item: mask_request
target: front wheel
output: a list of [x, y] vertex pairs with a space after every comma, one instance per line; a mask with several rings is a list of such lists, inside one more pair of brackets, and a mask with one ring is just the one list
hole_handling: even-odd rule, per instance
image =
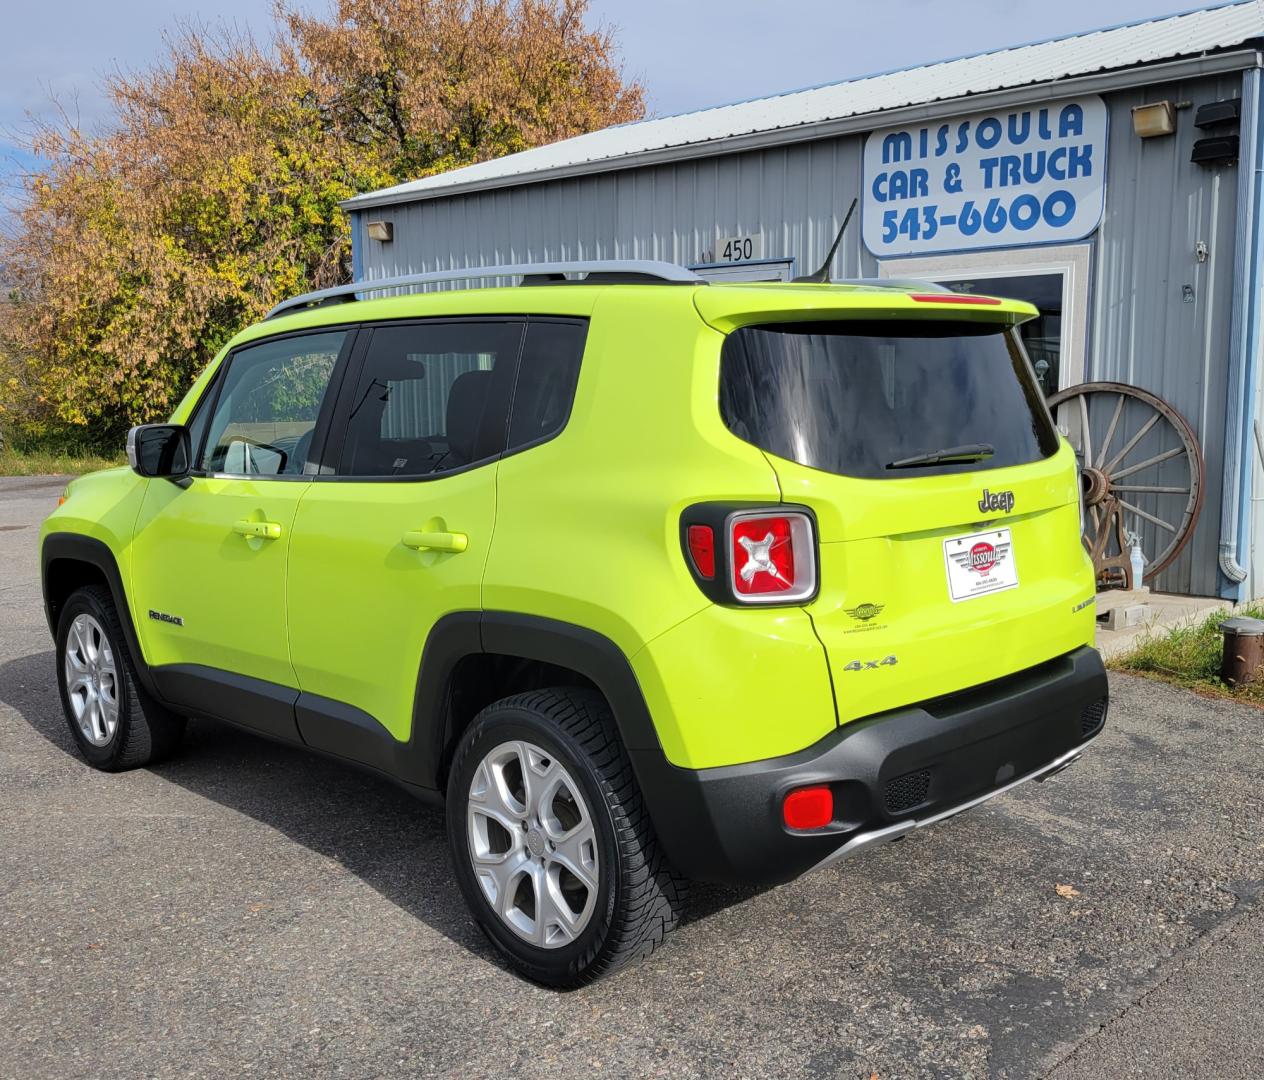
[[538, 982], [557, 987], [579, 986], [651, 953], [678, 922], [685, 885], [663, 857], [607, 704], [594, 692], [568, 688], [534, 691], [507, 698], [482, 710], [461, 738], [449, 778], [447, 800], [449, 842], [460, 887], [477, 921], [493, 944], [517, 971]]
[[72, 736], [86, 760], [99, 770], [116, 771], [146, 765], [170, 754], [177, 748], [185, 732], [186, 719], [173, 715], [146, 694], [139, 681], [111, 595], [104, 586], [87, 586], [74, 592], [62, 606], [56, 638], [59, 688], [63, 707]]

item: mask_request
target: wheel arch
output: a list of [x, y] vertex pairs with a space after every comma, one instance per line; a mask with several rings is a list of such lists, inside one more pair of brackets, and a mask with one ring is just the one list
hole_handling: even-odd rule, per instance
[[478, 710], [503, 696], [539, 685], [573, 685], [590, 687], [601, 693], [610, 707], [625, 749], [662, 752], [648, 707], [628, 658], [612, 640], [587, 628], [545, 617], [508, 612], [455, 612], [440, 619], [431, 630], [423, 652], [414, 704], [413, 740], [425, 773], [436, 788], [443, 789], [456, 741]]
[[41, 548], [41, 582], [46, 618], [51, 633], [55, 640], [62, 606], [77, 589], [91, 584], [104, 585], [110, 592], [135, 669], [146, 691], [157, 696], [150, 670], [145, 662], [116, 557], [108, 545], [99, 539], [74, 533], [52, 532], [44, 538]]

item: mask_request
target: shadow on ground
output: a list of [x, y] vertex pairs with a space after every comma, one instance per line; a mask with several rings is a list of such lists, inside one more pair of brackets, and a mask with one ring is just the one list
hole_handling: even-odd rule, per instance
[[[443, 811], [423, 803], [388, 781], [347, 764], [265, 739], [221, 722], [192, 720], [180, 754], [147, 770], [156, 776], [277, 830], [304, 847], [340, 864], [400, 908], [487, 961], [499, 961], [469, 915], [451, 871]], [[67, 755], [78, 768], [88, 769], [69, 732], [57, 694], [54, 655], [51, 650], [0, 664], [0, 704], [9, 705], [42, 737]], [[684, 922], [693, 924], [758, 894], [762, 889], [694, 884]]]

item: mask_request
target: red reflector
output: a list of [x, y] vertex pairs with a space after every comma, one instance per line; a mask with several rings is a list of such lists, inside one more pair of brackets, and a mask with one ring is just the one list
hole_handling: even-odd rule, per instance
[[785, 798], [783, 805], [783, 815], [785, 823], [790, 828], [803, 830], [823, 828], [832, 821], [834, 812], [832, 790], [824, 785], [797, 789], [790, 792]]
[[715, 575], [714, 533], [711, 527], [706, 525], [689, 525], [687, 532], [688, 548], [696, 569], [702, 577], [712, 579]]
[[740, 519], [733, 524], [731, 558], [733, 569], [733, 586], [739, 596], [783, 593], [791, 591], [795, 585], [795, 563], [790, 518], [766, 517]]
[[942, 293], [935, 294], [910, 294], [910, 299], [916, 302], [947, 304], [980, 305], [995, 306], [1000, 305], [1003, 301], [992, 297], [962, 294]]

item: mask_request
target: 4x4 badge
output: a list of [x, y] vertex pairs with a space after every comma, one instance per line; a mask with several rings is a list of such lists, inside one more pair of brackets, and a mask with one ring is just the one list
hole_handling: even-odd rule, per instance
[[979, 511], [986, 512], [1001, 510], [1008, 514], [1014, 509], [1015, 499], [1013, 492], [1008, 490], [994, 493], [985, 488], [978, 503]]
[[847, 615], [862, 622], [866, 622], [878, 616], [885, 609], [883, 604], [862, 603], [856, 607], [849, 609], [844, 609]]

